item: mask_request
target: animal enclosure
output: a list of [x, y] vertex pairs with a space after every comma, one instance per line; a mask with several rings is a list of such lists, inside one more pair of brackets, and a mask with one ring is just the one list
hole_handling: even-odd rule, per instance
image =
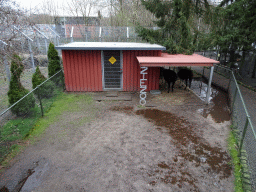
[[[174, 66], [178, 67], [183, 66], [213, 66], [214, 63], [219, 63], [217, 61], [197, 55], [170, 55], [166, 53], [162, 53], [166, 48], [160, 45], [144, 43], [131, 43], [109, 42], [77, 42], [55, 47], [62, 50], [64, 72], [66, 88], [67, 91], [106, 91], [110, 90], [125, 91], [140, 91], [141, 87], [141, 80], [145, 81], [144, 86], [145, 91], [158, 90], [159, 86], [160, 67], [165, 66]], [[145, 75], [141, 74], [142, 69], [146, 71]]]

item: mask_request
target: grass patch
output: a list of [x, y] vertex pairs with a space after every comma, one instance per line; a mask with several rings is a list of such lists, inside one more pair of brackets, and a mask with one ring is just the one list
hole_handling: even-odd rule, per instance
[[58, 122], [61, 116], [65, 111], [74, 112], [74, 111], [78, 112], [83, 110], [83, 105], [87, 105], [92, 103], [92, 99], [89, 95], [83, 94], [77, 95], [79, 94], [73, 94], [61, 93], [51, 107], [51, 109], [46, 113], [45, 113], [44, 117], [39, 119], [36, 123], [34, 127], [29, 134], [28, 139], [34, 140], [44, 132], [47, 127], [56, 122]]
[[230, 154], [232, 158], [232, 162], [234, 170], [235, 181], [234, 186], [235, 184], [235, 192], [243, 192], [242, 175], [242, 169], [240, 159], [238, 155], [238, 150], [236, 139], [234, 135], [233, 131], [231, 131], [230, 134], [228, 141], [228, 146]]
[[[39, 133], [43, 132], [39, 130], [43, 129], [37, 125], [38, 120], [41, 118], [41, 108], [39, 104], [38, 103], [31, 111], [31, 113], [25, 116], [15, 118], [10, 120], [1, 127], [0, 128], [0, 162], [2, 165], [7, 163], [5, 162], [8, 161], [10, 155], [14, 154], [22, 148], [17, 144], [20, 143], [24, 143], [24, 141], [22, 142], [22, 140], [29, 138], [30, 138], [30, 134], [34, 132], [32, 131], [34, 130]], [[62, 94], [61, 89], [55, 89], [55, 96], [51, 98], [42, 100], [43, 108], [45, 115], [43, 119], [47, 119], [47, 113], [53, 104], [54, 105], [55, 100], [60, 98], [63, 93]]]
[[1, 162], [1, 166], [5, 167], [6, 166], [7, 166], [12, 159], [18, 154], [19, 154], [20, 150], [21, 152], [22, 150], [24, 147], [24, 146], [16, 144], [15, 144], [13, 145], [12, 145], [9, 151], [10, 151], [9, 153], [4, 160], [4, 161]]
[[[83, 110], [83, 106], [86, 105], [91, 104], [93, 100], [90, 95], [82, 94], [72, 94], [62, 93], [58, 92], [59, 95], [53, 98], [49, 99], [44, 99], [42, 100], [44, 111], [44, 117], [41, 117], [40, 107], [37, 106], [33, 111], [31, 116], [13, 119], [6, 123], [0, 130], [0, 161], [2, 166], [6, 166], [11, 159], [24, 147], [16, 143], [22, 140], [28, 140], [33, 143], [50, 125], [58, 121], [63, 112], [67, 111], [72, 112], [78, 112]], [[86, 122], [90, 120], [87, 117], [80, 119], [79, 124], [81, 124]]]

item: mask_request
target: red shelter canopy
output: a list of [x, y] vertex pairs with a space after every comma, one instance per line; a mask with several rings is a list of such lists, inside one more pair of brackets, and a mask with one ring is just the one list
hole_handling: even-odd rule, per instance
[[140, 66], [149, 67], [171, 66], [178, 66], [176, 67], [183, 66], [212, 66], [215, 64], [219, 63], [220, 62], [213, 59], [210, 59], [206, 57], [196, 54], [191, 55], [187, 55], [179, 54], [171, 55], [167, 53], [161, 53], [163, 54], [159, 57], [155, 56], [137, 56], [137, 59], [140, 65]]
[[190, 55], [186, 55], [180, 54], [171, 55], [167, 53], [162, 53], [162, 55], [157, 57], [158, 56], [138, 56], [136, 57], [141, 67], [153, 67], [172, 66], [176, 67], [189, 66], [210, 66], [211, 70], [208, 85], [206, 100], [207, 103], [209, 103], [210, 93], [210, 88], [212, 80], [214, 65], [219, 63], [219, 61], [213, 60], [197, 54]]

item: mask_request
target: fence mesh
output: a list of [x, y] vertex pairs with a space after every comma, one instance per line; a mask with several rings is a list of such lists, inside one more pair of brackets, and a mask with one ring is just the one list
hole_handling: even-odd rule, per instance
[[[0, 77], [0, 113], [4, 111], [4, 110], [8, 108], [8, 97], [7, 93], [9, 89], [9, 83], [6, 72], [5, 74], [4, 72]], [[26, 65], [27, 64], [23, 62], [23, 64], [25, 64], [25, 67], [24, 71], [21, 76], [20, 81], [21, 79], [21, 83], [26, 89], [31, 90], [32, 90], [32, 79], [31, 81], [34, 72], [33, 68], [30, 66]], [[45, 57], [37, 64], [42, 67], [39, 67], [39, 68], [43, 75], [46, 77], [48, 76], [48, 71], [47, 66], [48, 64], [47, 57]], [[44, 62], [43, 60], [44, 58]]]
[[[219, 87], [227, 91], [229, 94], [230, 103], [233, 127], [237, 141], [237, 149], [239, 152], [241, 148], [240, 158], [242, 166], [242, 177], [245, 191], [256, 191], [256, 145], [255, 122], [255, 118], [253, 118], [254, 112], [254, 108], [250, 106], [246, 106], [245, 103], [248, 105], [252, 102], [255, 102], [252, 97], [248, 96], [248, 90], [239, 86], [236, 80], [238, 74], [225, 66], [221, 65], [217, 65], [214, 70], [213, 83]], [[205, 77], [208, 78], [210, 73], [210, 69], [206, 68], [202, 70], [196, 66], [192, 69], [199, 73], [204, 74]], [[253, 121], [247, 121], [249, 115]], [[211, 58], [211, 53], [207, 55]], [[244, 95], [244, 99], [242, 95]]]
[[238, 150], [241, 149], [241, 156], [240, 158], [242, 166], [243, 178], [243, 182], [245, 186], [251, 188], [254, 192], [256, 189], [256, 137], [254, 128], [252, 124], [247, 122], [248, 115], [253, 115], [251, 111], [247, 111], [247, 109], [243, 101], [242, 95], [238, 94], [240, 89], [236, 82], [235, 75], [231, 75], [232, 72], [224, 67], [220, 67], [216, 71], [224, 77], [230, 77], [231, 79], [228, 89], [230, 98], [230, 102], [232, 113], [232, 117], [233, 129], [235, 133], [238, 143], [237, 142]]
[[36, 125], [37, 120], [49, 109], [55, 99], [59, 95], [63, 92], [63, 87], [64, 83], [62, 70], [55, 74], [55, 75], [48, 79], [36, 88], [30, 91], [30, 93], [16, 103], [16, 104], [2, 112], [0, 116], [0, 161], [1, 163], [8, 153], [15, 148], [18, 144], [22, 144], [23, 140]]
[[[243, 146], [245, 150], [246, 155], [245, 153], [244, 155], [247, 159], [244, 160], [247, 161], [243, 163], [247, 163], [249, 168], [250, 180], [251, 180], [252, 188], [253, 191], [256, 191], [256, 141], [255, 136], [253, 132], [253, 127], [249, 123], [245, 137]], [[245, 176], [246, 177], [244, 178], [249, 180], [249, 176], [248, 178]], [[244, 172], [246, 173], [246, 169]]]
[[[232, 112], [232, 116], [234, 128], [237, 129], [236, 134], [238, 141], [239, 148], [242, 144], [241, 160], [244, 174], [243, 175], [245, 182], [251, 181], [253, 191], [255, 191], [256, 189], [256, 139], [253, 126], [250, 123], [246, 122], [247, 120], [246, 108], [245, 108], [241, 98], [238, 91], [234, 78], [232, 78], [232, 80], [230, 84], [230, 93], [232, 96], [232, 106], [233, 104]], [[241, 143], [242, 139], [244, 141]]]
[[[65, 34], [65, 38], [71, 40], [69, 41], [97, 42], [142, 42], [141, 38], [139, 38], [136, 32], [135, 27], [117, 27], [105, 26], [101, 27], [97, 26], [93, 26], [73, 25], [66, 25]], [[62, 44], [62, 39], [61, 42]]]

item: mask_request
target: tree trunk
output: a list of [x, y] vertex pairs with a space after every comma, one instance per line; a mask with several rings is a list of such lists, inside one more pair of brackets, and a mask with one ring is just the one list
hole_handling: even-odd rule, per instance
[[234, 50], [232, 46], [230, 50], [230, 55], [229, 62], [233, 62], [231, 63], [235, 62], [235, 48]]
[[243, 49], [242, 54], [241, 63], [239, 71], [239, 74], [243, 76], [244, 74], [244, 70], [243, 70], [245, 62], [245, 59], [246, 53]]
[[254, 55], [254, 66], [252, 74], [252, 78], [255, 78], [256, 68], [256, 55]]

